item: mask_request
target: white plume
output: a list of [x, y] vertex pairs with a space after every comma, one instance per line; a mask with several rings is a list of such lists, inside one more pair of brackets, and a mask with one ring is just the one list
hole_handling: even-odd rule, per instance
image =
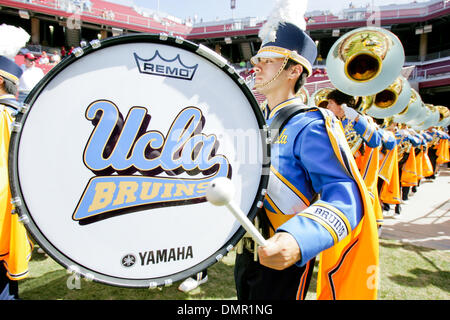
[[14, 59], [20, 49], [25, 46], [29, 39], [30, 39], [30, 35], [26, 31], [21, 28], [5, 24], [1, 24], [0, 27], [0, 55], [5, 56], [11, 59]]
[[275, 41], [276, 37], [276, 33], [279, 23], [288, 22], [296, 25], [303, 30], [307, 29], [306, 28], [306, 22], [304, 17], [307, 7], [307, 0], [275, 0], [275, 5], [273, 10], [269, 16], [267, 20], [260, 30], [259, 34], [259, 38], [264, 41], [262, 42]]

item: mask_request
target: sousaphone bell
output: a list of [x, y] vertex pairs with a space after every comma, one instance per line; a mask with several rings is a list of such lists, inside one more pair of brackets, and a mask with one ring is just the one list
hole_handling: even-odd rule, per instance
[[379, 92], [370, 99], [372, 103], [365, 108], [365, 113], [375, 118], [382, 119], [395, 115], [401, 112], [408, 104], [410, 100], [411, 96], [411, 87], [409, 83], [403, 76], [399, 76], [394, 82], [385, 89]]
[[399, 123], [408, 124], [413, 123], [419, 119], [423, 112], [423, 106], [422, 108], [423, 103], [421, 98], [419, 94], [415, 89], [411, 88], [410, 93], [411, 93], [410, 98], [408, 103], [403, 110], [393, 116], [394, 122]]
[[450, 112], [448, 108], [444, 106], [440, 106], [434, 106], [438, 109], [439, 113], [439, 121], [436, 126], [437, 127], [444, 127], [444, 128], [450, 125]]
[[335, 42], [328, 54], [326, 64], [328, 76], [333, 85], [341, 91], [349, 95], [356, 96], [367, 96], [374, 95], [383, 90], [393, 83], [400, 74], [405, 60], [405, 56], [403, 47], [399, 39], [391, 32], [382, 28], [376, 27], [366, 27], [356, 29], [345, 34]]

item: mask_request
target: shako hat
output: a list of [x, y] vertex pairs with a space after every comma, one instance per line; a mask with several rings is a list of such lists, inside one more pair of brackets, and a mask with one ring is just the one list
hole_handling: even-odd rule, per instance
[[256, 64], [259, 58], [289, 58], [301, 64], [308, 71], [308, 77], [312, 72], [312, 67], [317, 55], [317, 48], [314, 42], [304, 30], [306, 29], [306, 22], [304, 16], [307, 4], [307, 0], [277, 0], [275, 8], [259, 32], [259, 36], [262, 41], [261, 47], [256, 55], [251, 58], [251, 63]]

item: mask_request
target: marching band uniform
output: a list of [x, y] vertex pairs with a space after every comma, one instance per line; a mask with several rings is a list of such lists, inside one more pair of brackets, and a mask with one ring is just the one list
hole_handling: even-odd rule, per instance
[[421, 134], [423, 138], [425, 143], [424, 144], [422, 154], [422, 167], [423, 175], [426, 179], [427, 178], [433, 175], [433, 167], [432, 167], [430, 159], [428, 155], [428, 151], [429, 145], [430, 145], [432, 140], [432, 137], [428, 132], [424, 131]]
[[382, 137], [383, 146], [382, 151], [382, 158], [380, 155], [379, 184], [379, 193], [380, 201], [384, 204], [400, 204], [401, 202], [400, 184], [398, 166], [398, 150], [397, 141], [394, 135], [391, 131], [380, 128], [378, 129]]
[[449, 135], [441, 130], [437, 130], [438, 135], [440, 139], [438, 144], [436, 148], [436, 153], [437, 157], [436, 161], [437, 167], [441, 164], [446, 163], [450, 161], [449, 146]]
[[[270, 228], [270, 235], [286, 231], [294, 237], [300, 249], [301, 259], [290, 267], [280, 271], [274, 270], [263, 266], [253, 260], [253, 254], [244, 252], [237, 255], [235, 273], [236, 285], [239, 299], [272, 299], [293, 298], [301, 299], [305, 297], [315, 257], [320, 254], [317, 293], [317, 299], [377, 299], [377, 286], [367, 288], [367, 267], [378, 265], [378, 236], [369, 195], [346, 142], [341, 126], [331, 112], [323, 109], [313, 108], [293, 116], [282, 130], [278, 139], [272, 143], [270, 177], [264, 204], [264, 211], [261, 223], [267, 222]], [[304, 66], [309, 72], [317, 51], [315, 44], [303, 30], [291, 23], [278, 24], [275, 40], [264, 43], [255, 58], [272, 56], [275, 51], [279, 57], [290, 58]], [[283, 109], [294, 104], [303, 105], [301, 99], [297, 97], [283, 102], [274, 107], [268, 115], [267, 124], [271, 123]], [[290, 287], [292, 292], [288, 293]]]
[[18, 104], [14, 94], [17, 88], [22, 73], [22, 69], [14, 63], [13, 58], [21, 47], [23, 47], [30, 37], [23, 29], [4, 24], [0, 26], [0, 77], [2, 81], [0, 85], [0, 300], [19, 299], [17, 281], [25, 278], [28, 274], [28, 262], [31, 257], [32, 243], [28, 237], [25, 227], [19, 220], [19, 215], [13, 212], [14, 207], [11, 203], [11, 194], [9, 184], [8, 161], [8, 152], [10, 136], [10, 128], [15, 112], [18, 108]]
[[[355, 160], [371, 197], [375, 216], [378, 225], [381, 226], [383, 222], [383, 214], [381, 206], [379, 202], [379, 198], [377, 186], [378, 182], [379, 160], [379, 152], [381, 148], [382, 136], [376, 124], [371, 117], [361, 114], [346, 104], [354, 105], [354, 101], [352, 97], [343, 93], [338, 90], [330, 91], [327, 96], [328, 100], [333, 100], [335, 104], [341, 106], [345, 114], [344, 118], [341, 121], [345, 134], [348, 143], [351, 147]], [[334, 110], [334, 104], [327, 107]]]
[[411, 132], [405, 129], [403, 129], [398, 132], [402, 139], [401, 144], [404, 140], [408, 145], [408, 146], [403, 157], [403, 162], [401, 166], [399, 163], [400, 173], [400, 178], [402, 190], [402, 200], [408, 200], [408, 195], [410, 187], [417, 185], [418, 178], [417, 173], [417, 167], [415, 153], [415, 148], [420, 145], [420, 141], [415, 136], [411, 135]]

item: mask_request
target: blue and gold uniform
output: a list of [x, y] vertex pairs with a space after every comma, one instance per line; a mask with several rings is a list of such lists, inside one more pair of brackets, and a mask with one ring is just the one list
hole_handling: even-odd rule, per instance
[[[367, 146], [371, 148], [375, 148], [381, 145], [382, 140], [382, 136], [378, 131], [376, 126], [371, 119], [363, 115], [360, 115], [358, 121], [353, 121], [347, 118], [345, 118], [341, 121], [344, 128], [348, 128], [350, 134], [353, 130], [360, 137], [362, 141], [364, 141]], [[348, 136], [347, 132], [345, 136]]]
[[[272, 227], [272, 232], [289, 232], [297, 240], [301, 253], [301, 259], [295, 265], [308, 269], [316, 256], [321, 254], [318, 280], [317, 295], [319, 299], [336, 299], [357, 298], [372, 299], [376, 298], [376, 289], [358, 285], [364, 276], [362, 270], [368, 266], [369, 260], [372, 265], [378, 264], [378, 241], [376, 229], [376, 223], [370, 196], [354, 160], [339, 122], [329, 110], [313, 108], [293, 117], [282, 130], [276, 141], [272, 143], [271, 156], [272, 160], [268, 188], [264, 203], [264, 208]], [[264, 110], [269, 126], [281, 108], [301, 103], [297, 97], [286, 101], [273, 108], [271, 112]], [[347, 271], [339, 274], [336, 265], [344, 266], [341, 270], [351, 267], [355, 268], [351, 274]], [[352, 249], [352, 255], [346, 255]]]
[[[348, 235], [361, 219], [362, 213], [361, 198], [352, 196], [359, 193], [357, 184], [341, 164], [336, 156], [324, 123], [324, 115], [318, 109], [312, 109], [292, 118], [281, 132], [277, 140], [271, 146], [272, 159], [268, 189], [264, 203], [265, 210], [274, 229], [291, 233], [296, 239], [301, 250], [302, 258], [297, 264], [302, 267], [311, 259], [324, 250], [329, 248]], [[301, 104], [300, 99], [294, 98], [276, 106], [268, 116], [267, 123], [269, 126], [279, 110], [291, 104]], [[320, 199], [311, 205], [312, 201], [320, 193]], [[341, 144], [345, 142], [336, 137], [336, 141]], [[286, 221], [295, 216], [295, 220]]]
[[[302, 106], [301, 112], [291, 117], [271, 143], [271, 169], [263, 209], [258, 215], [263, 230], [269, 229], [270, 242], [275, 244], [270, 254], [270, 247], [252, 251], [252, 246], [244, 243], [244, 250], [236, 255], [235, 276], [238, 299], [304, 299], [308, 287], [316, 255], [321, 255], [317, 280], [317, 299], [376, 299], [377, 287], [367, 286], [368, 268], [378, 265], [378, 235], [372, 205], [368, 192], [346, 140], [341, 124], [329, 110], [315, 108], [307, 108], [296, 95], [310, 73], [318, 52], [314, 42], [297, 23], [304, 23], [302, 15], [291, 7], [300, 3], [292, 0], [289, 12], [279, 11], [284, 6], [279, 3], [275, 13], [262, 27], [259, 36], [263, 42], [258, 52], [251, 60], [255, 67], [255, 89], [267, 97], [269, 105], [265, 111], [267, 125], [271, 126], [272, 122], [292, 106]], [[289, 264], [277, 263], [283, 251], [289, 251]], [[254, 251], [260, 254], [259, 262], [253, 260]], [[293, 12], [289, 18], [284, 14]]]

